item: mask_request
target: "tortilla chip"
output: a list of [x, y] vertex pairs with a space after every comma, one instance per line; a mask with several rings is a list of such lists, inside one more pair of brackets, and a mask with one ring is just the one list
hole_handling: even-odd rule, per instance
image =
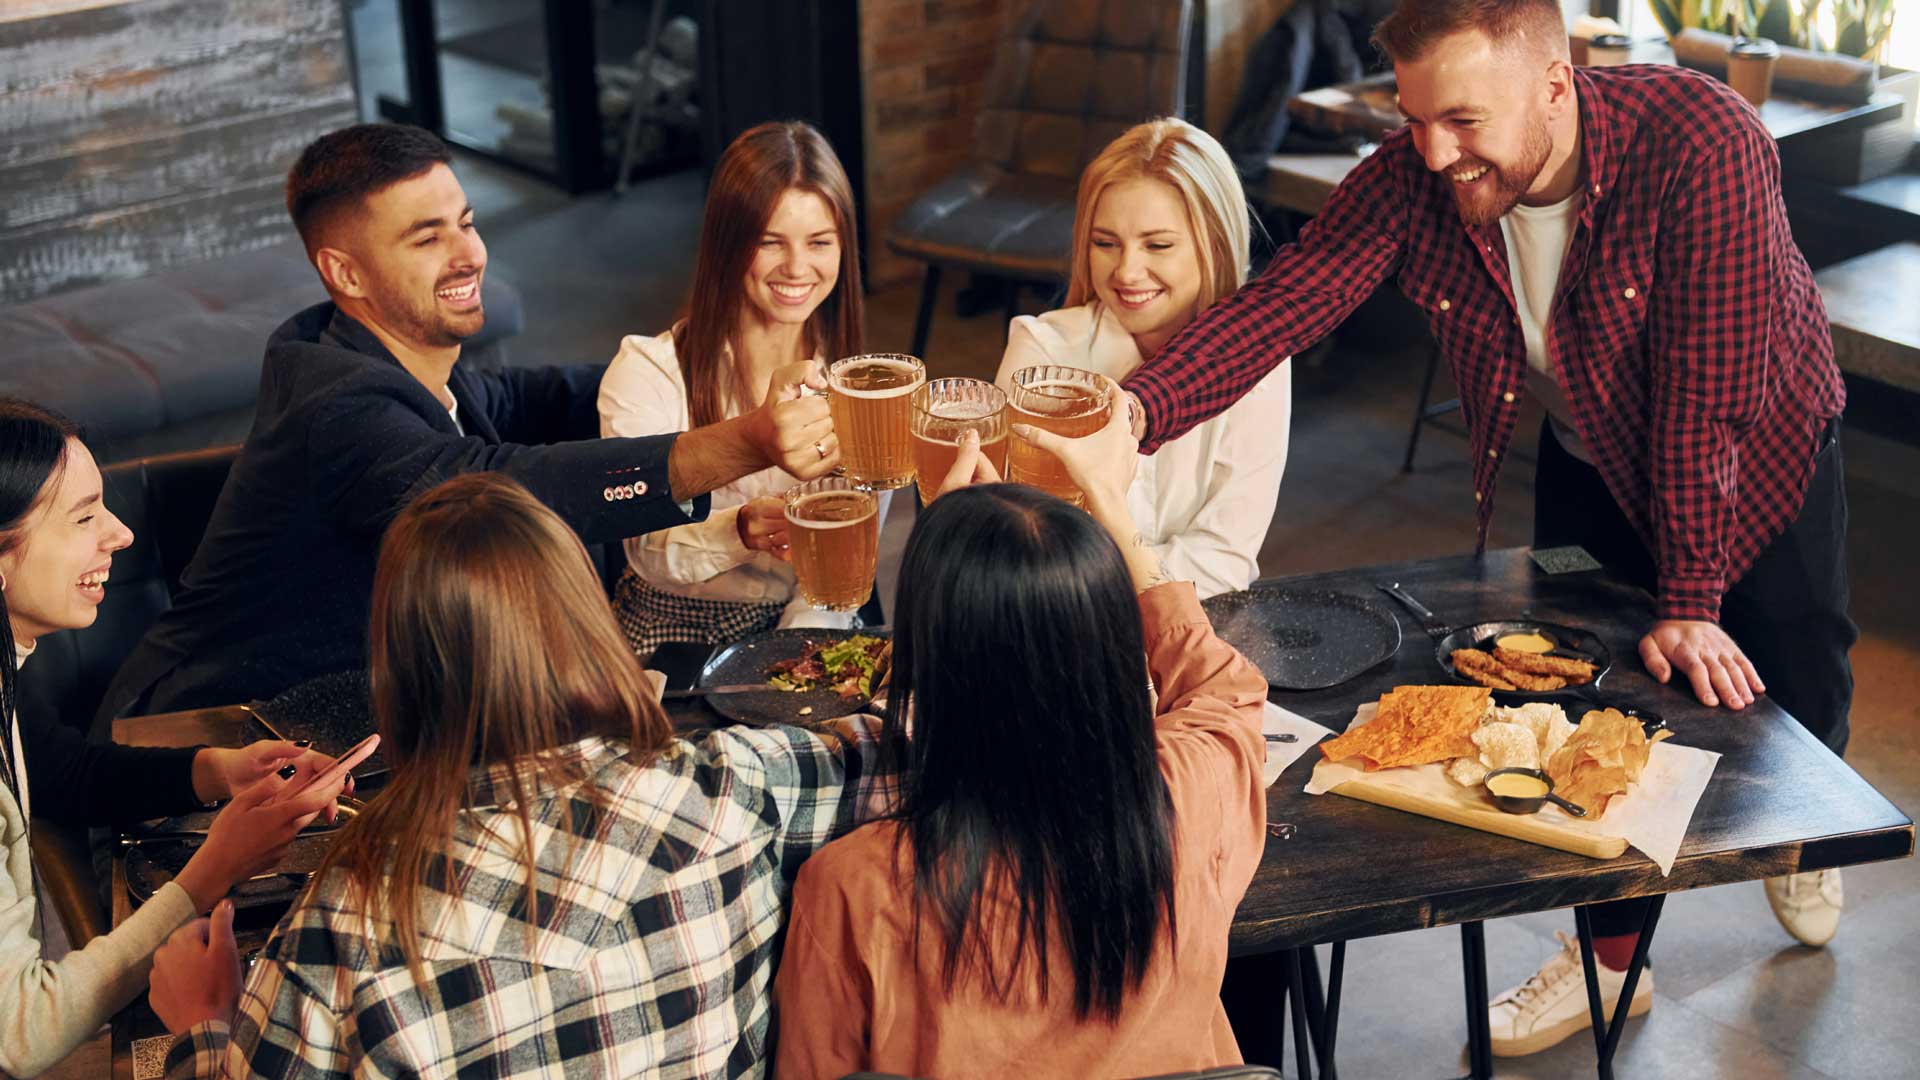
[[1478, 755], [1471, 736], [1488, 711], [1491, 691], [1485, 688], [1457, 686], [1435, 687], [1399, 687], [1381, 697], [1375, 719], [1319, 746], [1329, 762], [1360, 756], [1367, 770], [1431, 763]]

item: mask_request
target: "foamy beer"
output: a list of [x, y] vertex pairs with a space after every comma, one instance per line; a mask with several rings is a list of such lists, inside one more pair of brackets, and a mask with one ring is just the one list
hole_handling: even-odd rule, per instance
[[1005, 411], [1007, 395], [992, 383], [970, 378], [945, 378], [928, 381], [911, 395], [910, 430], [922, 506], [931, 502], [957, 459], [960, 437], [970, 430], [978, 433], [981, 451], [1004, 477], [1007, 466], [1008, 428]]
[[[1108, 422], [1112, 405], [1106, 382], [1097, 374], [1083, 369], [1054, 365], [1041, 365], [1016, 370], [1009, 395], [1010, 423], [1026, 423], [1068, 438], [1081, 438], [1101, 430]], [[1085, 505], [1084, 494], [1069, 477], [1063, 464], [1050, 453], [1015, 437], [1009, 445], [1007, 480], [1033, 486], [1081, 507]]]
[[909, 421], [911, 394], [925, 382], [925, 367], [918, 358], [900, 354], [872, 354], [839, 359], [828, 368], [829, 402], [834, 429], [840, 441], [842, 468], [847, 476], [874, 489], [898, 488], [915, 481], [915, 473]]
[[876, 569], [878, 529], [877, 499], [873, 492], [844, 477], [828, 476], [789, 489], [785, 495], [785, 515], [789, 524], [790, 556], [801, 594], [816, 608], [837, 611], [855, 611], [868, 599]]

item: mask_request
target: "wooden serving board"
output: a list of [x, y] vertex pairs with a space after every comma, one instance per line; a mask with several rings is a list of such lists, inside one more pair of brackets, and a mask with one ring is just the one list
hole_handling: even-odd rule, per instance
[[1623, 854], [1628, 844], [1624, 838], [1605, 836], [1574, 826], [1556, 814], [1509, 814], [1486, 802], [1476, 805], [1469, 794], [1442, 796], [1410, 790], [1368, 775], [1346, 781], [1330, 791], [1336, 794], [1468, 827], [1598, 859], [1612, 859]]

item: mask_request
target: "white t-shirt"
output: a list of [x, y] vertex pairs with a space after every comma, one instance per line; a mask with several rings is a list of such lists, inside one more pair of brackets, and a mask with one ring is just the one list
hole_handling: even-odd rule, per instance
[[[1230, 408], [1140, 460], [1127, 502], [1137, 528], [1155, 549], [1171, 577], [1193, 581], [1201, 598], [1246, 588], [1258, 575], [1258, 557], [1274, 515], [1289, 444], [1291, 397], [1291, 364], [1283, 362]], [[1017, 369], [1040, 364], [1061, 364], [1093, 371], [1121, 381], [1143, 362], [1136, 343], [1119, 319], [1098, 302], [1014, 319], [996, 380], [1004, 389]]]
[[1557, 379], [1553, 358], [1548, 354], [1547, 335], [1560, 273], [1584, 200], [1584, 190], [1578, 189], [1565, 200], [1548, 206], [1536, 207], [1517, 204], [1499, 221], [1505, 238], [1514, 294], [1526, 347], [1528, 389], [1545, 407], [1557, 438], [1579, 460], [1589, 461], [1589, 454], [1575, 431], [1572, 409]]
[[[758, 471], [712, 491], [709, 517], [704, 521], [653, 532], [623, 541], [629, 565], [646, 583], [667, 592], [703, 600], [786, 604], [779, 626], [850, 627], [853, 614], [815, 611], [798, 593], [791, 565], [766, 553], [748, 549], [738, 535], [739, 508], [756, 497], [781, 496], [800, 482], [778, 467]], [[653, 337], [627, 335], [601, 380], [598, 401], [602, 436], [640, 437], [686, 431], [691, 427], [688, 397], [671, 330]], [[891, 492], [881, 494], [877, 513], [884, 524]], [[738, 407], [728, 406], [727, 417], [738, 415]], [[731, 363], [730, 351], [721, 363]]]

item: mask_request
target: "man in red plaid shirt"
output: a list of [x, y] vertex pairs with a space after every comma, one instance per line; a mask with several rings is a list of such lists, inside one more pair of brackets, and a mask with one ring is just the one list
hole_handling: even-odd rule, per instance
[[[1536, 547], [1576, 543], [1653, 591], [1658, 609], [1639, 651], [1656, 679], [1683, 673], [1702, 703], [1741, 709], [1766, 692], [1837, 751], [1844, 747], [1852, 681], [1846, 653], [1858, 632], [1846, 615], [1845, 502], [1836, 422], [1845, 401], [1825, 314], [1808, 266], [1792, 240], [1780, 191], [1777, 148], [1753, 109], [1717, 80], [1666, 65], [1573, 69], [1554, 0], [1404, 0], [1374, 35], [1395, 66], [1404, 126], [1357, 166], [1317, 218], [1250, 284], [1205, 312], [1123, 384], [1139, 401], [1145, 453], [1228, 407], [1277, 365], [1331, 331], [1388, 277], [1423, 310], [1453, 370], [1471, 443], [1480, 543], [1485, 544], [1497, 477], [1510, 449], [1523, 395], [1534, 394], [1546, 407], [1536, 488]], [[1588, 1026], [1578, 956], [1564, 951], [1528, 983], [1495, 1000], [1493, 1027], [1496, 1053], [1532, 1053]], [[1768, 882], [1776, 915], [1800, 940], [1819, 945], [1832, 935], [1840, 904], [1837, 870]], [[1594, 908], [1603, 968], [1626, 968], [1642, 923], [1639, 905]], [[1649, 976], [1632, 999], [1636, 1013], [1652, 1004]], [[1617, 998], [1622, 975], [1602, 970], [1603, 989]]]

